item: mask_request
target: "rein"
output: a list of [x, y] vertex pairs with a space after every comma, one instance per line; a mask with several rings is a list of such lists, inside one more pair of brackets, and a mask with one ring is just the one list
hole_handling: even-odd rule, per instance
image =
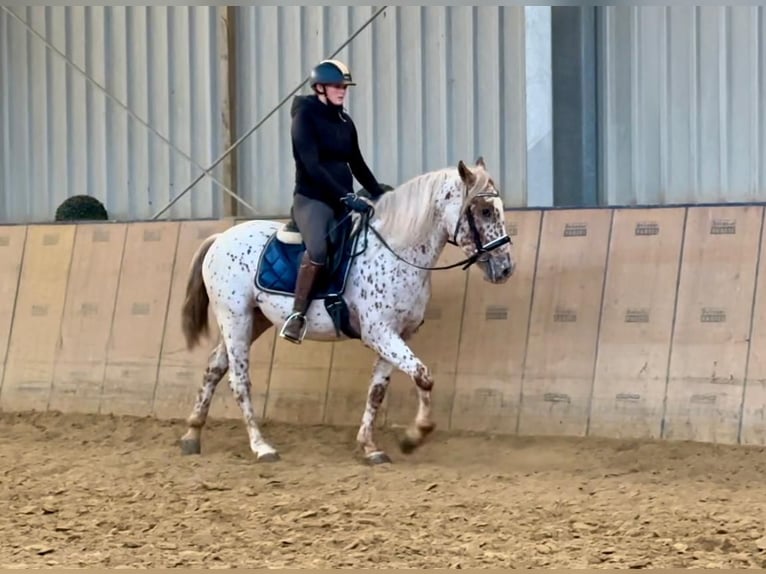
[[[423, 270], [446, 270], [462, 266], [462, 270], [466, 270], [490, 252], [506, 244], [512, 244], [510, 237], [506, 234], [485, 244], [481, 244], [481, 240], [470, 205], [466, 209], [465, 213], [476, 249], [475, 253], [456, 263], [449, 265], [433, 267], [424, 267], [411, 262], [403, 258], [392, 249], [378, 231], [370, 225], [370, 221], [374, 214], [374, 206], [370, 205], [370, 209], [365, 213], [361, 215], [361, 224], [365, 237], [363, 250], [351, 255], [352, 258], [362, 254], [367, 247], [367, 232], [371, 231], [381, 242], [388, 251], [401, 261], [413, 267]], [[453, 235], [447, 242], [458, 247], [456, 240], [462, 217], [457, 221]], [[331, 229], [328, 235], [342, 224], [354, 212], [349, 212], [341, 218], [337, 224]], [[494, 197], [494, 194], [480, 194], [476, 197]]]

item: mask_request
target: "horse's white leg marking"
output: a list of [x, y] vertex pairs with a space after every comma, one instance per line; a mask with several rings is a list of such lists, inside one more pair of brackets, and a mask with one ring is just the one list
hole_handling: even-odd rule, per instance
[[395, 368], [393, 364], [382, 358], [378, 358], [375, 362], [368, 391], [367, 400], [360, 427], [357, 436], [357, 442], [361, 445], [368, 460], [374, 463], [390, 462], [388, 456], [377, 447], [373, 439], [374, 424], [377, 413], [385, 397], [391, 374]]
[[192, 412], [187, 420], [188, 430], [181, 440], [183, 454], [199, 454], [201, 450], [201, 430], [206, 422], [210, 406], [216, 387], [228, 369], [228, 356], [222, 339], [210, 354], [208, 365], [203, 376], [203, 381], [198, 393]]
[[431, 392], [434, 382], [428, 368], [412, 351], [402, 337], [389, 328], [379, 323], [365, 330], [364, 338], [368, 345], [383, 358], [411, 377], [417, 387], [419, 399], [418, 411], [413, 425], [408, 428], [405, 436], [400, 442], [400, 446], [403, 452], [407, 453], [411, 452], [422, 443], [425, 438], [434, 430], [435, 424], [431, 419]]
[[272, 461], [278, 458], [276, 450], [265, 441], [260, 432], [252, 402], [251, 391], [251, 383], [249, 373], [249, 352], [253, 340], [269, 327], [269, 323], [259, 310], [255, 314], [245, 313], [238, 313], [233, 310], [226, 310], [225, 318], [220, 321], [220, 329], [228, 350], [229, 362], [229, 384], [234, 397], [242, 412], [249, 439], [251, 451], [256, 455], [259, 460]]
[[[192, 412], [187, 420], [189, 426], [186, 433], [181, 440], [183, 454], [199, 454], [201, 450], [201, 432], [206, 422], [212, 400], [218, 384], [226, 373], [229, 366], [229, 358], [224, 340], [222, 338], [210, 354], [208, 365], [203, 376], [203, 382], [199, 390]], [[251, 344], [272, 325], [260, 311], [256, 309], [252, 326]]]

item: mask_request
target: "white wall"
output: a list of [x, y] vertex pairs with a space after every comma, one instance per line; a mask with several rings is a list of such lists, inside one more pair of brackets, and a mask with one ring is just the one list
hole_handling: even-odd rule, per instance
[[[146, 219], [155, 213], [202, 172], [172, 146], [176, 147], [206, 168], [223, 149], [222, 106], [219, 96], [218, 24], [215, 7], [47, 6], [0, 9], [0, 222], [51, 221], [59, 204], [70, 195], [89, 194], [103, 201], [111, 217], [118, 219]], [[164, 216], [177, 217], [213, 217], [220, 215], [220, 189], [206, 177]], [[129, 114], [25, 27], [23, 21], [114, 97], [174, 144], [170, 146]], [[215, 176], [223, 179], [219, 168]]]
[[[362, 150], [380, 181], [395, 184], [423, 172], [483, 155], [502, 187], [508, 206], [526, 206], [527, 182], [527, 146], [525, 40], [525, 11], [524, 7], [492, 6], [441, 7], [391, 6], [337, 56], [348, 63], [358, 84], [351, 92], [348, 106], [360, 133]], [[335, 50], [375, 11], [375, 7], [251, 6], [237, 8], [237, 78], [236, 136], [249, 130], [308, 74], [312, 66]], [[290, 207], [294, 174], [290, 140], [288, 102], [238, 149], [238, 189], [262, 214], [286, 214]]]

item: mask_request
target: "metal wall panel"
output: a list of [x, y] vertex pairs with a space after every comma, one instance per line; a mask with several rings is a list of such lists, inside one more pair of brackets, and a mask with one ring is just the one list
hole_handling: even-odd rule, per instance
[[[155, 213], [202, 172], [121, 108], [5, 10], [0, 10], [0, 222], [52, 221], [57, 205], [72, 194], [90, 194], [103, 201], [113, 219], [146, 219]], [[219, 28], [215, 7], [20, 7], [10, 9], [122, 103], [205, 168], [224, 150], [222, 111], [219, 96]], [[222, 191], [209, 178], [204, 178], [163, 217], [219, 217]], [[213, 174], [223, 182], [220, 166]]]
[[[351, 90], [347, 105], [359, 131], [362, 151], [379, 181], [395, 184], [426, 171], [483, 155], [499, 181], [509, 206], [526, 205], [525, 30], [524, 7], [409, 7], [389, 7], [337, 56], [347, 62], [358, 85]], [[250, 130], [307, 76], [313, 65], [334, 51], [377, 10], [373, 7], [246, 6], [237, 8], [237, 79], [234, 138]], [[237, 191], [263, 215], [285, 215], [289, 210], [295, 177], [290, 138], [290, 100], [237, 148]]]
[[611, 204], [635, 204], [766, 200], [766, 8], [753, 6], [697, 7], [675, 6], [671, 7], [600, 7], [599, 39], [601, 66], [601, 168], [603, 201]]

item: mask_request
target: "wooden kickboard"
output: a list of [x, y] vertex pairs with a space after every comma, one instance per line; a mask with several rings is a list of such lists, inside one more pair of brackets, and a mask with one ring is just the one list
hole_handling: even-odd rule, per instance
[[127, 224], [115, 223], [85, 223], [77, 225], [66, 298], [63, 314], [60, 340], [55, 357], [54, 378], [51, 392], [50, 409], [65, 412], [98, 412], [103, 384], [108, 340], [112, 324], [118, 282], [127, 228]]
[[[16, 303], [18, 286], [22, 264], [27, 231], [27, 226], [6, 226], [0, 227], [0, 367], [4, 366], [6, 358]], [[0, 390], [4, 379], [0, 377]]]
[[[376, 353], [366, 347], [358, 340], [338, 342], [333, 344], [332, 359], [324, 420], [324, 424], [337, 425], [350, 425], [355, 426], [360, 424], [365, 408], [373, 367], [378, 357]], [[376, 416], [376, 426], [383, 426], [386, 418], [387, 398], [381, 406]]]
[[[457, 360], [461, 334], [461, 327], [468, 274], [460, 266], [447, 270], [431, 271], [432, 293], [425, 315], [425, 322], [408, 342], [415, 355], [421, 359], [430, 370], [434, 379], [434, 387], [432, 393], [432, 419], [441, 430], [449, 429], [457, 371]], [[408, 426], [413, 422], [417, 412], [418, 398], [413, 380], [396, 368], [392, 376], [387, 395], [386, 426]], [[451, 265], [466, 258], [465, 254], [458, 248], [447, 244], [435, 266]]]
[[519, 433], [527, 435], [564, 435], [583, 436], [586, 432], [593, 377], [602, 292], [611, 220], [611, 210], [585, 209], [584, 210], [544, 211], [523, 380]]
[[616, 438], [656, 438], [660, 436], [678, 276], [686, 210], [682, 208], [657, 209], [617, 209], [614, 214], [599, 336], [597, 361], [588, 434]]
[[32, 225], [28, 227], [16, 305], [6, 363], [0, 406], [3, 410], [19, 411], [28, 410], [45, 411], [48, 407], [53, 377], [54, 359], [59, 339], [60, 329], [76, 226], [65, 224], [61, 225]]
[[750, 326], [763, 207], [756, 206], [699, 206], [688, 210], [668, 382], [663, 436], [668, 439], [728, 443], [737, 442]]
[[[328, 382], [333, 348], [331, 342], [305, 340], [298, 346], [276, 336], [273, 352], [273, 359], [266, 400], [265, 419], [303, 425], [320, 424], [324, 418]], [[318, 300], [312, 302], [312, 307], [321, 306], [322, 302]]]
[[739, 436], [740, 444], [759, 445], [766, 445], [766, 263], [764, 259], [766, 255], [766, 233], [762, 233], [760, 249], [760, 261], [757, 276], [757, 282], [752, 321], [752, 333], [750, 339], [747, 377], [744, 386], [744, 394]]
[[[205, 239], [215, 233], [223, 231], [230, 226], [230, 222], [225, 220], [211, 221], [183, 221], [180, 225], [179, 237], [174, 261], [169, 300], [167, 308], [158, 377], [153, 407], [153, 416], [162, 419], [186, 418], [191, 411], [202, 381], [203, 375], [207, 366], [209, 354], [216, 345], [219, 334], [217, 323], [211, 309], [208, 310], [209, 338], [202, 338], [199, 345], [191, 351], [187, 350], [184, 336], [181, 327], [181, 310], [185, 297], [186, 287], [193, 255]], [[221, 385], [226, 393], [227, 382], [224, 378]]]
[[109, 342], [102, 398], [100, 409], [101, 413], [147, 416], [151, 413], [157, 377], [159, 358], [166, 320], [171, 281], [180, 224], [176, 222], [157, 221], [133, 223], [128, 226], [122, 267], [120, 273], [114, 317]]
[[457, 378], [450, 429], [507, 434], [515, 433], [518, 421], [522, 371], [526, 344], [541, 218], [541, 212], [530, 210], [506, 212], [506, 227], [513, 243], [512, 251], [517, 266], [514, 274], [505, 285], [492, 285], [485, 280], [480, 269], [472, 267], [469, 274], [458, 361]]

